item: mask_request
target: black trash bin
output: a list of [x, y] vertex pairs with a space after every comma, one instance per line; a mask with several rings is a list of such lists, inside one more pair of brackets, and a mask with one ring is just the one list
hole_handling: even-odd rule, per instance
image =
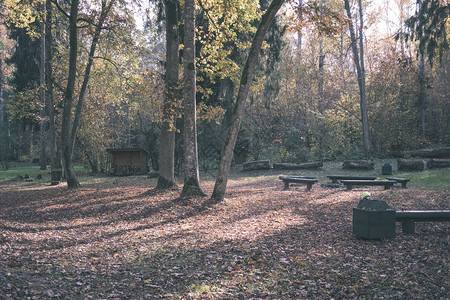
[[383, 165], [382, 168], [382, 175], [392, 175], [392, 166], [388, 163], [387, 163]]
[[364, 199], [359, 204], [357, 208], [353, 208], [353, 232], [357, 237], [365, 239], [378, 239], [395, 237], [395, 228], [396, 214], [395, 210], [391, 209], [385, 201], [374, 199]]

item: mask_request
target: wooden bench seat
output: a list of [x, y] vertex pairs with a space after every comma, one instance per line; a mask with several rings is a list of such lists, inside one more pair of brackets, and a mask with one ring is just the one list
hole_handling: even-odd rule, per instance
[[396, 221], [402, 223], [402, 232], [406, 234], [413, 234], [415, 229], [415, 222], [435, 222], [450, 221], [450, 210], [429, 210], [425, 211], [396, 211]]
[[328, 178], [332, 180], [332, 183], [336, 183], [340, 180], [374, 180], [378, 177], [374, 176], [359, 176], [341, 175], [329, 175]]
[[347, 188], [347, 190], [351, 190], [355, 185], [364, 186], [384, 186], [384, 189], [390, 189], [396, 182], [397, 181], [393, 181], [369, 180], [340, 180], [340, 182], [344, 184]]
[[402, 187], [403, 188], [407, 188], [407, 184], [410, 180], [405, 178], [389, 177], [385, 178], [388, 180], [395, 181], [399, 183], [401, 183]]
[[278, 178], [284, 182], [284, 190], [288, 190], [289, 188], [289, 184], [292, 183], [299, 183], [306, 184], [306, 191], [310, 191], [314, 183], [318, 182], [318, 180], [316, 177], [302, 176], [281, 176]]

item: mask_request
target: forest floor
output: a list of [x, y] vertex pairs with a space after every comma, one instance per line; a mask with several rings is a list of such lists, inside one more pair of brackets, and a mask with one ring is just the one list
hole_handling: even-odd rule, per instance
[[[355, 188], [351, 191], [315, 184], [309, 193], [302, 184], [285, 191], [278, 176], [235, 176], [230, 180], [225, 202], [210, 206], [202, 205], [206, 199], [196, 198], [186, 201], [178, 201], [180, 188], [162, 192], [154, 190], [155, 180], [140, 176], [110, 179], [106, 182], [93, 179], [78, 190], [70, 191], [63, 185], [52, 187], [45, 185], [17, 185], [12, 181], [0, 184], [0, 299], [297, 299], [346, 299], [350, 298], [379, 299], [449, 299], [450, 291], [450, 227], [446, 222], [417, 223], [414, 235], [404, 235], [398, 223], [395, 238], [378, 240], [361, 240], [352, 234], [352, 208], [356, 207], [363, 191], [370, 191], [373, 198], [385, 200], [393, 209], [449, 209], [450, 197], [448, 190], [428, 190], [412, 186], [405, 189], [398, 187], [386, 191], [379, 187]], [[211, 179], [201, 183], [204, 191], [211, 194], [214, 183]]]

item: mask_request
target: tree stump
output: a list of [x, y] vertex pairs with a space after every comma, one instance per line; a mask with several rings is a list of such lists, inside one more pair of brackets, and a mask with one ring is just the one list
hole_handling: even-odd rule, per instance
[[261, 170], [264, 169], [270, 169], [270, 161], [268, 160], [262, 160], [258, 161], [255, 161], [247, 162], [243, 164], [243, 171]]
[[397, 162], [397, 168], [398, 170], [417, 171], [423, 171], [425, 167], [425, 163], [423, 160], [411, 159], [398, 159]]
[[296, 164], [292, 163], [274, 163], [273, 166], [274, 169], [315, 169], [321, 167], [323, 167], [323, 163], [320, 161], [316, 161], [318, 162], [312, 162]]
[[347, 169], [364, 170], [370, 170], [374, 169], [374, 163], [368, 160], [348, 160], [350, 161], [345, 161], [343, 164], [343, 169]]
[[450, 168], [450, 159], [430, 159], [427, 163], [427, 167], [428, 169], [441, 168]]

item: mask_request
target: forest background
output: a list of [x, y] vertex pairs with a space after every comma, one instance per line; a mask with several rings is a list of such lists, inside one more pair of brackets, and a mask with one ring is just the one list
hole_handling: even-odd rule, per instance
[[[405, 22], [415, 16], [421, 7], [413, 1], [322, 1], [285, 2], [270, 27], [265, 37], [234, 150], [233, 163], [238, 164], [250, 160], [269, 159], [273, 162], [301, 162], [319, 160], [400, 157], [409, 149], [450, 144], [449, 56], [447, 51], [448, 5], [440, 1], [422, 1], [429, 7], [444, 6], [444, 15], [436, 26], [442, 33], [434, 42], [422, 45]], [[5, 169], [9, 160], [40, 162], [42, 169], [55, 157], [52, 168], [57, 169], [67, 147], [71, 160], [89, 165], [93, 172], [107, 172], [109, 167], [107, 148], [141, 147], [148, 152], [151, 169], [159, 171], [166, 141], [160, 144], [162, 132], [171, 132], [174, 137], [173, 170], [183, 172], [184, 165], [183, 116], [184, 1], [82, 1], [38, 1], [2, 0], [0, 72], [0, 159]], [[197, 130], [199, 166], [201, 170], [217, 169], [233, 118], [233, 112], [240, 83], [240, 76], [261, 17], [271, 4], [266, 0], [204, 1], [196, 1], [195, 53]], [[367, 132], [364, 131], [359, 73], [355, 64], [355, 53], [359, 53], [365, 77]], [[170, 29], [177, 29], [175, 55], [169, 58], [168, 41]], [[175, 62], [175, 75], [168, 75], [169, 59]], [[432, 11], [425, 16], [427, 20], [434, 20]]]

